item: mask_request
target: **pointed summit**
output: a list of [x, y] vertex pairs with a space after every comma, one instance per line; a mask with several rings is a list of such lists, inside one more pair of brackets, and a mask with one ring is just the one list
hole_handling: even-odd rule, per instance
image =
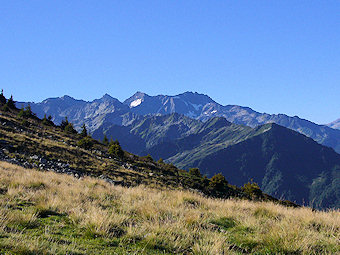
[[106, 93], [101, 97], [101, 99], [108, 100], [114, 99], [112, 96]]
[[150, 96], [143, 92], [137, 91], [134, 95], [124, 101], [124, 104], [130, 106], [128, 107], [133, 108], [138, 106], [146, 99], [144, 98], [149, 98]]

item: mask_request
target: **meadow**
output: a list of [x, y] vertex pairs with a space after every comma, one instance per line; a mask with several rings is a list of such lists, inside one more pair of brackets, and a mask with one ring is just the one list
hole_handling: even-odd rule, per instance
[[0, 254], [335, 254], [340, 252], [340, 212], [335, 210], [323, 211], [314, 211], [308, 207], [292, 208], [268, 202], [253, 202], [248, 200], [232, 199], [227, 200], [208, 198], [196, 193], [187, 191], [154, 189], [142, 186], [128, 188], [109, 184], [102, 180], [88, 177], [78, 179], [67, 175], [22, 168], [5, 162], [0, 162]]

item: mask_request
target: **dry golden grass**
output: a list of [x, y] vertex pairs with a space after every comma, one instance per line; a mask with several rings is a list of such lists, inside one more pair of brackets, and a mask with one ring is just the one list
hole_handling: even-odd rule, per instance
[[130, 188], [113, 186], [101, 180], [92, 178], [76, 179], [70, 176], [27, 169], [1, 162], [0, 171], [0, 253], [43, 254], [159, 254], [240, 254], [244, 253], [265, 254], [335, 254], [340, 252], [340, 212], [334, 210], [326, 211], [313, 211], [306, 207], [294, 209], [267, 202], [252, 202], [244, 200], [224, 200], [207, 198], [189, 191], [159, 190], [141, 186]]

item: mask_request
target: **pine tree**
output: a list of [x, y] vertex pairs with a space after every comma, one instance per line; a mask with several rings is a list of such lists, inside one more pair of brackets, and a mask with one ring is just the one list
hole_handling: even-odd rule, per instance
[[68, 123], [65, 127], [64, 130], [66, 133], [75, 134], [77, 134], [77, 132], [74, 128], [73, 124], [72, 123]]
[[42, 120], [42, 122], [44, 125], [48, 125], [49, 123], [49, 122], [45, 113], [44, 116]]
[[2, 105], [6, 104], [6, 100], [7, 101], [4, 95], [3, 94], [3, 88], [0, 95], [0, 105]]
[[108, 145], [109, 143], [109, 141], [106, 135], [104, 135], [102, 142], [104, 145]]
[[11, 109], [17, 109], [15, 105], [15, 101], [13, 100], [13, 96], [11, 95], [12, 96], [8, 99], [7, 104], [7, 106]]
[[116, 141], [112, 143], [110, 141], [110, 145], [108, 151], [108, 152], [110, 156], [115, 156], [121, 158], [123, 158], [124, 154], [124, 152], [121, 147], [118, 141], [116, 139]]
[[30, 104], [28, 104], [25, 108], [25, 113], [26, 117], [34, 115], [33, 114], [33, 112], [32, 112]]
[[44, 116], [42, 120], [42, 123], [45, 125], [49, 125], [54, 126], [54, 123], [52, 122], [52, 118], [50, 114], [47, 118], [46, 114], [44, 114]]
[[80, 134], [82, 136], [80, 137], [84, 137], [88, 136], [88, 134], [85, 123], [82, 125], [82, 130]]
[[68, 119], [66, 116], [64, 120], [63, 119], [60, 125], [60, 126], [64, 131], [65, 128], [69, 123]]

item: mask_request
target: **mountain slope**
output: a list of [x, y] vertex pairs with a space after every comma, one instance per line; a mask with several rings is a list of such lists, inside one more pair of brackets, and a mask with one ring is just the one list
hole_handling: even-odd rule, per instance
[[[208, 146], [201, 146], [190, 151], [186, 151], [175, 155], [168, 159], [170, 161], [179, 166], [185, 168], [194, 166], [200, 168], [202, 172], [206, 172], [212, 174], [216, 173], [217, 169], [230, 180], [234, 183], [238, 184], [253, 178], [255, 182], [259, 183], [263, 190], [269, 194], [307, 204], [320, 208], [331, 207], [340, 208], [340, 155], [336, 153], [331, 149], [320, 145], [311, 139], [288, 129], [282, 127], [275, 124], [268, 124], [259, 128], [257, 133], [245, 140], [214, 151], [210, 153], [202, 152], [203, 151], [208, 151]], [[199, 156], [193, 157], [197, 152]]]
[[328, 124], [327, 126], [334, 129], [340, 129], [340, 119], [338, 119]]
[[[294, 200], [300, 203], [306, 203], [318, 208], [340, 207], [340, 167], [340, 155], [330, 148], [318, 144], [314, 140], [294, 131], [275, 124], [268, 124], [255, 128], [234, 124], [221, 117], [215, 117], [203, 123], [178, 114], [158, 116], [149, 116], [135, 122], [131, 125], [122, 127], [116, 125], [95, 131], [93, 135], [97, 138], [101, 138], [103, 133], [121, 141], [122, 146], [141, 155], [151, 154], [156, 159], [163, 158], [181, 168], [188, 169], [192, 167], [199, 167], [201, 171], [209, 176], [221, 172], [231, 180], [239, 185], [253, 179], [269, 194]], [[124, 129], [124, 136], [119, 130]]]

